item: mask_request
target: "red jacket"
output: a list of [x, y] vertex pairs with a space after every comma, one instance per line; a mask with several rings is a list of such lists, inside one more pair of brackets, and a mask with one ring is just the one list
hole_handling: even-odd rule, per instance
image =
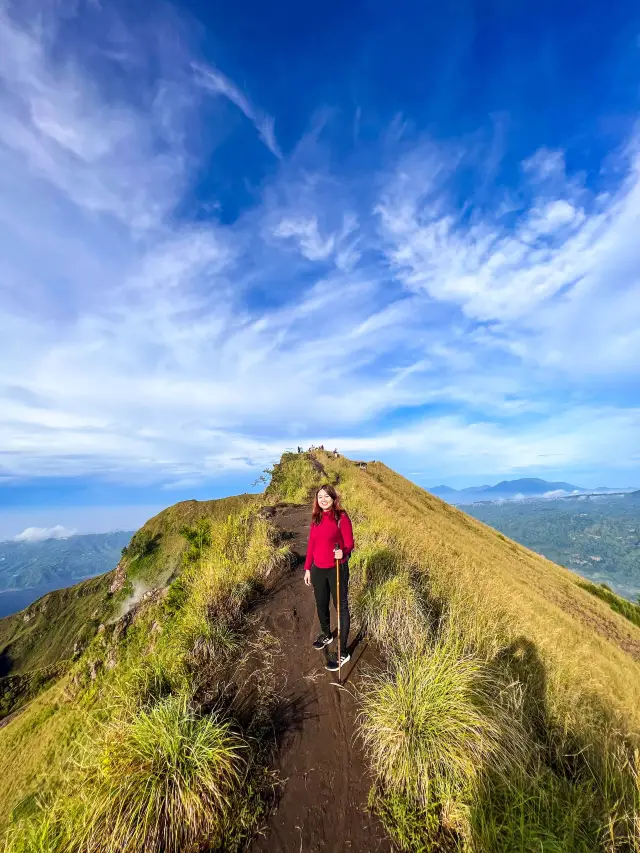
[[304, 570], [309, 570], [313, 562], [319, 568], [328, 569], [335, 566], [334, 547], [337, 542], [343, 552], [343, 560], [347, 558], [354, 549], [354, 542], [351, 522], [346, 512], [342, 511], [339, 526], [335, 519], [332, 510], [324, 511], [320, 524], [311, 524]]

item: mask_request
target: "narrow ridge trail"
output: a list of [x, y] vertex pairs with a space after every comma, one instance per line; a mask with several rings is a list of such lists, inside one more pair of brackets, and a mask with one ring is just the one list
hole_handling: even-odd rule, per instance
[[284, 505], [269, 509], [270, 521], [281, 530], [297, 559], [297, 565], [283, 574], [260, 609], [260, 622], [280, 640], [286, 668], [285, 700], [301, 709], [298, 722], [285, 732], [275, 765], [281, 780], [280, 794], [263, 833], [252, 842], [249, 853], [389, 853], [393, 848], [380, 823], [366, 808], [371, 779], [355, 735], [357, 706], [351, 691], [350, 668], [368, 654], [362, 647], [356, 648], [343, 672], [348, 689], [331, 686], [337, 676], [325, 670], [326, 655], [313, 649], [311, 643], [319, 631], [312, 589], [304, 587], [301, 561], [305, 558], [311, 507]]

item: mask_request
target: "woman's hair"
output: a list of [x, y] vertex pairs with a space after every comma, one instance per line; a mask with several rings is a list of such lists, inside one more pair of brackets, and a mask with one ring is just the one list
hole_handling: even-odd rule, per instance
[[324, 512], [320, 506], [318, 500], [318, 495], [320, 491], [325, 491], [333, 500], [331, 510], [336, 521], [338, 521], [343, 511], [340, 502], [340, 496], [331, 484], [326, 483], [316, 490], [314, 498], [312, 513], [312, 522], [317, 525], [320, 524]]

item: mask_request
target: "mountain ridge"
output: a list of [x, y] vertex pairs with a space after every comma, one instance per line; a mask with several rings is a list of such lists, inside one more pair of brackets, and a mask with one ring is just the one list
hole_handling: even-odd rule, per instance
[[[310, 603], [288, 529], [278, 537], [269, 520], [280, 509], [296, 504], [304, 537], [312, 493], [324, 482], [336, 483], [353, 522], [357, 547], [350, 562], [350, 598], [354, 621], [374, 651], [366, 679], [352, 681], [362, 705], [358, 723], [373, 784], [371, 806], [398, 845], [407, 831], [435, 852], [452, 831], [470, 848], [510, 853], [515, 849], [537, 849], [540, 837], [558, 850], [579, 832], [589, 853], [621, 853], [638, 823], [634, 757], [640, 726], [640, 628], [614, 607], [617, 597], [598, 595], [572, 572], [550, 562], [425, 491], [379, 462], [358, 463], [319, 452], [283, 455], [264, 494], [177, 504], [149, 520], [134, 536], [116, 570], [89, 582], [96, 600], [88, 599], [81, 584], [67, 591], [70, 610], [64, 620], [52, 608], [38, 618], [39, 604], [0, 623], [14, 631], [0, 651], [10, 665], [18, 634], [30, 637], [30, 658], [0, 681], [9, 708], [12, 694], [23, 708], [0, 728], [0, 823], [18, 839], [49, 832], [47, 853], [81, 853], [79, 838], [90, 832], [92, 849], [122, 849], [113, 833], [160, 827], [166, 853], [210, 848], [214, 828], [216, 849], [258, 828], [246, 815], [263, 815], [256, 799], [258, 788], [243, 788], [247, 766], [262, 768], [260, 778], [273, 779], [272, 751], [296, 744], [300, 726], [316, 726], [313, 713], [282, 720], [272, 686], [291, 675], [290, 649], [273, 647], [266, 604], [286, 579], [291, 601], [276, 617], [283, 638], [300, 619], [296, 596]], [[162, 747], [167, 740], [163, 720], [187, 734], [182, 744], [216, 724], [244, 739], [242, 749], [252, 756], [237, 775], [238, 785], [222, 799], [230, 809], [188, 824], [180, 812], [154, 811], [142, 829], [138, 817], [157, 778], [163, 778], [168, 798], [182, 797], [184, 778], [190, 803], [200, 802], [199, 773], [175, 779], [173, 751], [164, 765]], [[350, 819], [330, 783], [348, 752], [337, 746], [320, 754], [327, 798], [299, 814], [301, 836], [322, 848], [327, 818]], [[300, 679], [303, 706], [312, 685], [340, 715], [346, 706], [319, 664]], [[139, 754], [137, 737], [142, 731], [155, 756], [150, 779], [144, 765], [135, 764], [143, 782], [130, 802], [127, 762]], [[76, 747], [95, 731], [98, 751], [81, 766], [67, 769]], [[72, 660], [56, 660], [48, 632], [57, 632]], [[144, 836], [127, 853], [158, 853]], [[91, 629], [76, 648], [73, 632], [87, 624]], [[277, 779], [278, 787], [304, 785], [304, 778]], [[250, 752], [263, 736], [273, 739], [261, 753]], [[394, 759], [398, 743], [403, 750], [400, 777]], [[103, 779], [115, 767], [104, 798]], [[275, 850], [279, 817], [271, 823]], [[424, 800], [425, 774], [431, 799]], [[261, 719], [267, 736], [254, 729]], [[7, 853], [30, 849], [9, 845]], [[183, 843], [183, 827], [193, 834]], [[191, 751], [176, 757], [189, 762]]]
[[487, 485], [467, 487], [459, 490], [445, 485], [435, 486], [426, 490], [432, 494], [457, 504], [471, 503], [480, 500], [489, 500], [512, 499], [516, 497], [542, 497], [551, 492], [582, 493], [589, 493], [589, 490], [564, 481], [549, 481], [539, 478], [520, 478], [513, 480], [503, 480], [492, 486]]

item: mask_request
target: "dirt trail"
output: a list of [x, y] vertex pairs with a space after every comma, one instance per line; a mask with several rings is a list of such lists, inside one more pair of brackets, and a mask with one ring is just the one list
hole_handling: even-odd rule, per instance
[[[325, 655], [312, 648], [311, 643], [319, 631], [312, 590], [304, 586], [300, 564], [280, 579], [260, 610], [260, 622], [281, 640], [287, 668], [286, 699], [301, 710], [298, 723], [286, 732], [280, 749], [277, 769], [283, 782], [281, 794], [263, 835], [254, 840], [250, 848], [251, 853], [387, 853], [393, 849], [380, 824], [365, 808], [371, 782], [355, 736], [356, 703], [351, 693], [349, 675], [352, 665], [368, 654], [362, 646], [356, 648], [343, 672], [348, 689], [331, 686], [337, 677], [324, 669]], [[310, 514], [310, 507], [275, 507], [271, 521], [288, 535], [292, 551], [302, 560], [305, 556]]]

